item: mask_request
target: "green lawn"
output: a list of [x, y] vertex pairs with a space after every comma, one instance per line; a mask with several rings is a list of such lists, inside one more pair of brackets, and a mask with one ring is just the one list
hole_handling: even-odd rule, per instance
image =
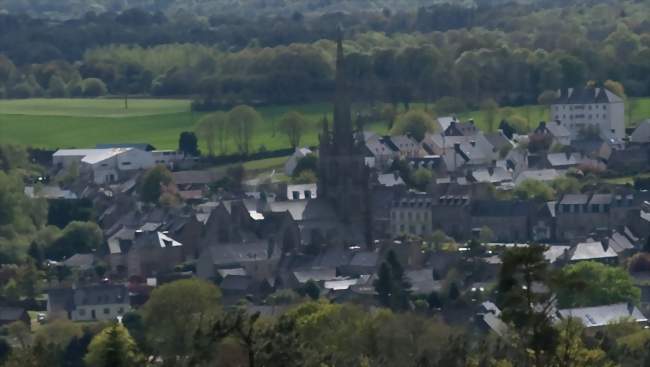
[[[186, 100], [144, 99], [129, 99], [129, 110], [124, 110], [124, 101], [120, 99], [29, 99], [25, 100], [0, 100], [0, 143], [17, 143], [34, 147], [51, 148], [90, 147], [102, 143], [130, 143], [143, 142], [152, 144], [160, 149], [175, 149], [180, 132], [193, 129], [203, 114], [190, 112], [190, 102]], [[258, 108], [264, 120], [256, 128], [251, 144], [252, 151], [281, 149], [289, 147], [288, 138], [277, 130], [277, 123], [281, 116], [289, 110], [301, 111], [309, 120], [309, 128], [302, 141], [301, 145], [317, 145], [321, 119], [325, 115], [331, 115], [331, 106], [328, 102], [293, 106], [274, 106]], [[495, 130], [501, 118], [509, 114], [516, 114], [529, 119], [531, 128], [536, 127], [539, 121], [547, 120], [547, 109], [540, 106], [501, 109], [495, 121]], [[633, 115], [633, 122], [650, 117], [650, 98], [637, 100]], [[481, 110], [459, 113], [461, 119], [473, 118], [481, 129], [486, 130], [485, 115]], [[386, 124], [382, 121], [365, 126], [369, 130], [386, 134]], [[234, 144], [230, 141], [229, 151], [234, 152]], [[423, 104], [414, 104], [414, 108], [422, 108]], [[201, 142], [202, 151], [206, 150]]]
[[190, 101], [174, 99], [128, 99], [128, 109], [125, 109], [124, 99], [108, 99], [100, 98], [98, 99], [35, 99], [13, 100], [0, 100], [0, 114], [13, 115], [48, 116], [104, 117], [117, 118], [127, 118], [137, 116], [146, 116], [186, 112], [190, 111]]

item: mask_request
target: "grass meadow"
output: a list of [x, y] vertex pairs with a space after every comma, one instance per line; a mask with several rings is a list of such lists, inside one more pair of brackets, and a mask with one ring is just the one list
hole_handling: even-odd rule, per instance
[[[161, 149], [176, 149], [180, 132], [193, 129], [203, 114], [190, 111], [190, 100], [149, 99], [129, 99], [128, 110], [124, 108], [124, 99], [27, 99], [23, 100], [0, 100], [0, 143], [14, 143], [43, 148], [89, 148], [101, 143], [128, 143], [147, 142]], [[252, 151], [257, 151], [263, 147], [268, 150], [280, 149], [289, 147], [288, 138], [277, 130], [277, 123], [283, 114], [290, 110], [295, 110], [304, 114], [310, 123], [303, 137], [301, 145], [317, 145], [320, 122], [324, 115], [329, 115], [331, 121], [331, 105], [326, 103], [289, 106], [272, 106], [257, 108], [263, 119], [255, 129], [251, 145]], [[539, 121], [547, 120], [547, 108], [540, 106], [501, 108], [496, 119], [495, 128], [502, 117], [515, 114], [528, 118], [530, 127], [534, 128]], [[637, 121], [650, 117], [650, 99], [637, 99], [635, 105], [632, 121]], [[486, 130], [485, 115], [482, 111], [467, 111], [459, 113], [461, 119], [473, 118], [482, 130]], [[387, 133], [387, 126], [385, 122], [378, 121], [365, 127], [379, 133]], [[229, 142], [229, 151], [234, 152], [234, 143]], [[414, 104], [412, 108], [425, 108], [420, 104]], [[205, 151], [204, 142], [200, 142], [203, 151]]]

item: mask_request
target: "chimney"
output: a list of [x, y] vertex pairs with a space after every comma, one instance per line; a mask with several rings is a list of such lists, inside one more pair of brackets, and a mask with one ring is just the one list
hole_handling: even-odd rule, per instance
[[472, 147], [475, 147], [476, 145], [476, 141], [475, 140], [471, 140], [470, 143]]
[[632, 316], [632, 315], [634, 311], [634, 304], [630, 302], [628, 302], [627, 305], [627, 310], [630, 316]]

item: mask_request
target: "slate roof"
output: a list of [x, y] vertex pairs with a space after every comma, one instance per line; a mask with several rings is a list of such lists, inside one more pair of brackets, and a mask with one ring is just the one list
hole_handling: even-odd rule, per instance
[[571, 134], [569, 130], [566, 126], [557, 121], [554, 122], [550, 122], [545, 125], [546, 128], [551, 135], [557, 138], [564, 137], [569, 137]]
[[630, 136], [630, 141], [634, 143], [650, 143], [650, 120], [645, 120], [636, 128]]
[[4, 323], [8, 323], [20, 320], [23, 316], [25, 312], [25, 309], [16, 307], [0, 306], [0, 324]]
[[213, 264], [217, 266], [234, 266], [249, 262], [252, 262], [266, 260], [273, 256], [277, 255], [277, 251], [273, 251], [273, 255], [269, 253], [269, 244], [265, 241], [257, 241], [257, 242], [230, 244], [220, 244], [209, 247], [208, 254], [211, 258]]
[[544, 252], [544, 256], [546, 260], [550, 263], [554, 263], [558, 260], [564, 255], [566, 251], [570, 250], [570, 246], [558, 245], [552, 245], [554, 246], [549, 246], [548, 249]]
[[294, 271], [293, 274], [296, 279], [300, 284], [305, 283], [310, 280], [316, 281], [317, 282], [335, 279], [336, 277], [336, 268], [327, 268], [317, 267], [315, 268], [303, 269]]
[[249, 276], [241, 275], [228, 275], [219, 285], [220, 289], [226, 292], [230, 291], [239, 292], [244, 292], [250, 289], [253, 283], [253, 279]]
[[617, 231], [616, 231], [609, 237], [609, 245], [615, 252], [619, 253], [627, 250], [631, 250], [635, 248], [634, 244], [624, 235]]
[[584, 205], [588, 203], [589, 201], [589, 195], [581, 194], [567, 194], [566, 193], [560, 202], [561, 205]]
[[64, 265], [68, 267], [76, 267], [85, 270], [92, 268], [94, 260], [94, 254], [75, 254], [63, 262]]
[[566, 153], [549, 153], [547, 156], [547, 160], [552, 167], [571, 166], [578, 165], [582, 160], [582, 154], [578, 153], [572, 153], [568, 154]]
[[616, 258], [617, 254], [612, 247], [608, 247], [606, 251], [604, 247], [601, 242], [595, 241], [585, 242], [579, 243], [573, 247], [570, 251], [570, 261], [596, 260], [601, 259]]
[[182, 171], [172, 172], [173, 177], [175, 185], [201, 184], [203, 185], [212, 183], [212, 182], [216, 181], [221, 177], [216, 172], [207, 170], [189, 170], [187, 171]]
[[74, 302], [75, 306], [86, 305], [124, 304], [129, 303], [128, 290], [126, 286], [122, 285], [101, 284], [99, 285], [87, 286], [78, 288], [74, 290]]
[[351, 260], [349, 265], [352, 266], [375, 267], [379, 263], [379, 253], [372, 251], [361, 251], [354, 254]]
[[597, 204], [602, 205], [607, 204], [611, 204], [613, 200], [613, 195], [609, 194], [594, 194], [589, 201], [589, 204]]
[[497, 132], [484, 134], [486, 140], [498, 151], [504, 147], [507, 146], [513, 147], [513, 143], [500, 131]]
[[561, 309], [557, 311], [557, 316], [562, 319], [565, 319], [571, 317], [580, 319], [586, 328], [605, 326], [613, 322], [619, 321], [624, 318], [630, 318], [637, 322], [646, 322], [647, 319], [636, 306], [626, 303], [620, 303], [616, 304], [606, 305], [601, 306], [577, 308]]
[[582, 104], [605, 103], [620, 103], [624, 101], [606, 88], [595, 87], [584, 87], [586, 88], [579, 89], [569, 88], [560, 90], [560, 96], [555, 100], [554, 104]]

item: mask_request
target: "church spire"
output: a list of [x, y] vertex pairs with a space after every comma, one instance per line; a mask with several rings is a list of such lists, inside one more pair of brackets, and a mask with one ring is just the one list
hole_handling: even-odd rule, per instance
[[353, 147], [353, 141], [351, 121], [351, 112], [349, 99], [347, 93], [347, 88], [345, 74], [345, 61], [343, 49], [343, 28], [339, 25], [337, 32], [337, 45], [336, 68], [336, 92], [334, 104], [333, 141], [333, 147], [336, 152], [340, 154], [351, 154]]

